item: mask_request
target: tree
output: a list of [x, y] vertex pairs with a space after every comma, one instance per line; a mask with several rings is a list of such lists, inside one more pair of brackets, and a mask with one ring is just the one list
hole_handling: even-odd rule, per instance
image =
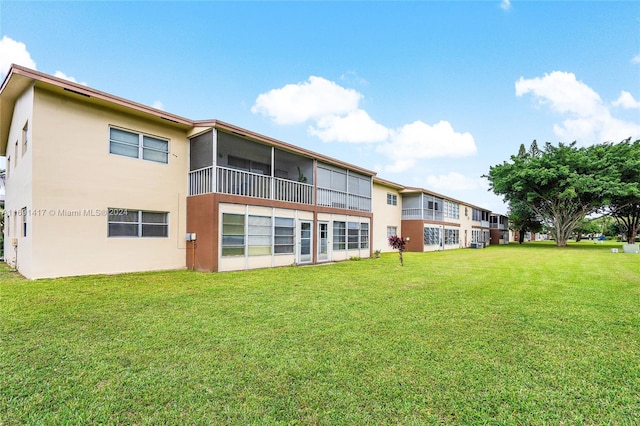
[[575, 238], [576, 242], [581, 241], [583, 235], [588, 234], [596, 234], [600, 232], [600, 226], [594, 220], [590, 220], [585, 218], [580, 224], [578, 224], [574, 231], [575, 233]]
[[618, 180], [617, 184], [606, 189], [609, 199], [608, 212], [617, 222], [629, 244], [635, 244], [637, 234], [640, 227], [640, 139], [633, 142], [628, 139], [609, 148], [608, 159], [614, 165]]
[[523, 155], [511, 156], [511, 161], [491, 167], [487, 177], [490, 183], [490, 188], [495, 194], [503, 196], [508, 203], [518, 202], [527, 204], [542, 222], [549, 226], [557, 246], [565, 246], [573, 231], [586, 216], [599, 210], [606, 202], [604, 189], [615, 181], [608, 162], [605, 149], [577, 148], [575, 143], [553, 145], [547, 142], [544, 149], [540, 151], [535, 140], [529, 152]]
[[395, 236], [390, 236], [388, 240], [391, 247], [399, 251], [399, 259], [402, 267], [403, 265], [404, 267], [403, 260], [403, 253], [406, 248], [406, 241], [401, 237]]
[[512, 201], [509, 205], [509, 210], [508, 212], [510, 228], [514, 231], [518, 231], [519, 235], [518, 243], [522, 244], [524, 242], [525, 232], [539, 232], [542, 228], [542, 224], [538, 219], [534, 211], [529, 206], [527, 203], [518, 201]]

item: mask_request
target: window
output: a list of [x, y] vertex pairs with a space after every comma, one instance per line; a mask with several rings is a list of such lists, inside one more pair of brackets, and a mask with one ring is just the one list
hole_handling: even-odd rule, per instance
[[248, 255], [270, 255], [272, 246], [272, 222], [271, 217], [257, 216], [248, 216]]
[[333, 250], [346, 250], [346, 222], [333, 222]]
[[389, 205], [396, 206], [397, 204], [397, 195], [395, 194], [387, 193], [387, 204]]
[[245, 253], [245, 216], [238, 214], [231, 214], [223, 213], [222, 224], [222, 256], [243, 256]]
[[348, 235], [347, 242], [348, 242], [347, 247], [349, 249], [358, 249], [359, 237], [359, 223], [353, 222], [348, 222], [347, 227], [347, 232], [348, 230], [347, 237]]
[[444, 214], [445, 217], [455, 219], [459, 219], [459, 215], [460, 209], [458, 204], [450, 201], [444, 200], [443, 204]]
[[108, 225], [108, 237], [143, 237], [147, 238], [162, 237], [168, 237], [168, 213], [164, 212], [158, 212], [135, 210], [113, 208], [109, 208]]
[[369, 224], [367, 223], [361, 223], [360, 226], [360, 248], [363, 249], [368, 249], [369, 247]]
[[258, 256], [276, 254], [294, 254], [295, 226], [293, 218], [287, 218], [263, 216], [258, 216], [239, 214], [223, 213], [222, 220], [222, 246], [221, 255], [225, 257], [232, 256]]
[[23, 128], [22, 133], [22, 154], [23, 156], [26, 152], [28, 148], [28, 120], [27, 122]]
[[440, 229], [433, 227], [425, 227], [423, 233], [424, 245], [440, 245]]
[[387, 238], [391, 237], [392, 236], [397, 236], [397, 227], [395, 226], [387, 226]]
[[28, 208], [24, 207], [21, 209], [22, 223], [22, 236], [25, 237], [27, 236], [27, 209]]
[[228, 167], [249, 172], [265, 175], [271, 175], [271, 166], [268, 164], [255, 161], [248, 159], [228, 155]]
[[280, 218], [276, 217], [274, 231], [275, 231], [274, 246], [274, 254], [294, 254], [294, 241], [295, 235], [294, 218]]
[[487, 211], [483, 211], [475, 209], [473, 209], [472, 212], [472, 220], [477, 221], [488, 221], [489, 219], [489, 212]]
[[445, 229], [445, 242], [444, 240], [445, 245], [457, 245], [459, 242], [459, 230], [457, 229]]
[[168, 140], [161, 139], [145, 135], [122, 130], [115, 128], [110, 128], [110, 153], [135, 158], [140, 158], [145, 160], [168, 164]]

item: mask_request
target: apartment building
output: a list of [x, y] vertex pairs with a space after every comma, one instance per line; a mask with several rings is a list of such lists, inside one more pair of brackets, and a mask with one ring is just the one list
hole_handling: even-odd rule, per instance
[[369, 257], [374, 249], [388, 250], [387, 237], [395, 233], [410, 238], [409, 250], [419, 251], [463, 247], [489, 240], [489, 212], [421, 189], [410, 188], [375, 177], [374, 172], [217, 120], [195, 121], [14, 64], [0, 87], [0, 154], [7, 158], [5, 217], [5, 260], [27, 278], [35, 278], [187, 268], [212, 272], [328, 262]]
[[490, 230], [490, 211], [422, 188], [407, 187], [374, 177], [374, 210], [375, 214], [374, 237], [374, 248], [383, 251], [392, 251], [385, 240], [392, 235], [402, 235], [407, 241], [407, 251], [422, 252], [472, 247], [476, 248], [484, 247], [491, 243]]

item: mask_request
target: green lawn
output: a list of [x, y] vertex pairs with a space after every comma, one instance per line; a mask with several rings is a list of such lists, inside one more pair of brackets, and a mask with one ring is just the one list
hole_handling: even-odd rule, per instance
[[383, 254], [382, 258], [318, 266], [213, 274], [181, 271], [27, 281], [4, 269], [0, 270], [0, 425], [29, 424], [442, 424], [637, 424], [640, 420], [640, 255], [610, 253], [611, 242], [604, 245], [585, 242], [562, 249], [542, 243], [405, 255], [405, 266], [400, 268], [397, 253]]

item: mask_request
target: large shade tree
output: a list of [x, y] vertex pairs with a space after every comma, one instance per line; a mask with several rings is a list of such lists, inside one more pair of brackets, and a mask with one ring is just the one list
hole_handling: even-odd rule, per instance
[[610, 194], [604, 190], [617, 182], [618, 177], [613, 171], [611, 161], [602, 145], [586, 148], [578, 148], [575, 143], [553, 145], [547, 142], [543, 149], [539, 149], [535, 140], [529, 152], [525, 152], [521, 149], [518, 154], [511, 157], [510, 161], [491, 167], [487, 177], [490, 183], [490, 189], [510, 203], [526, 203], [537, 216], [548, 226], [558, 246], [565, 246], [573, 231], [587, 215], [594, 213], [608, 203], [606, 197]]
[[617, 175], [617, 184], [605, 189], [609, 199], [607, 209], [609, 214], [617, 220], [620, 229], [626, 234], [626, 239], [630, 244], [634, 244], [640, 227], [640, 139], [633, 142], [629, 139], [618, 144], [609, 146], [607, 154], [609, 160], [614, 167], [614, 171]]

